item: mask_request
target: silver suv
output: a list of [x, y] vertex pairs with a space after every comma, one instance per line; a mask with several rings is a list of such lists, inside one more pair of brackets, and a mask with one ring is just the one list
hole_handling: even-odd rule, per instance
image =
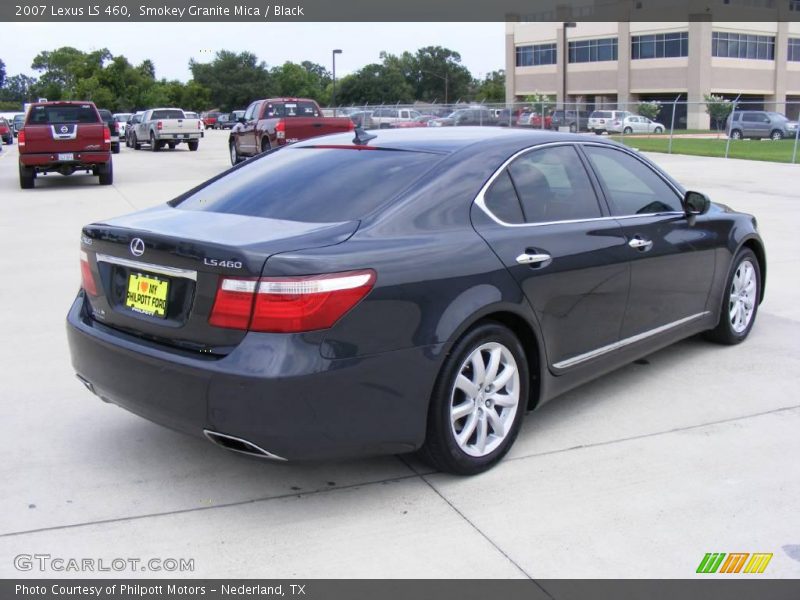
[[612, 110], [594, 110], [591, 114], [588, 120], [587, 127], [589, 131], [594, 131], [596, 134], [601, 135], [608, 130], [610, 123], [617, 120], [621, 121], [632, 114], [628, 111]]
[[798, 122], [789, 120], [785, 115], [776, 112], [744, 110], [745, 111], [735, 111], [726, 119], [726, 133], [733, 139], [751, 138], [756, 139], [769, 138], [775, 140], [786, 138], [794, 138], [797, 134]]

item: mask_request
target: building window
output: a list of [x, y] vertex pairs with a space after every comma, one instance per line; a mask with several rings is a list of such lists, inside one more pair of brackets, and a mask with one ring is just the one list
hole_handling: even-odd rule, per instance
[[788, 43], [788, 61], [800, 62], [800, 38], [789, 38]]
[[632, 36], [631, 41], [631, 59], [637, 59], [667, 58], [678, 57], [688, 57], [688, 32]]
[[712, 56], [717, 57], [769, 60], [774, 60], [775, 36], [768, 36], [719, 32], [712, 32]]
[[575, 63], [610, 61], [617, 60], [618, 56], [618, 42], [617, 38], [603, 38], [605, 39], [582, 40], [569, 42], [569, 63]]
[[552, 65], [556, 64], [556, 57], [557, 55], [555, 42], [550, 44], [545, 44], [521, 46], [516, 46], [516, 66], [519, 67], [545, 65]]

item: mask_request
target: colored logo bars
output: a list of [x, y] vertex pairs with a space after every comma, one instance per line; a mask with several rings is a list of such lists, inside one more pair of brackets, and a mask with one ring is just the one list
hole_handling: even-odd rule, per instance
[[695, 572], [704, 574], [717, 573], [731, 574], [738, 573], [759, 574], [764, 572], [767, 566], [773, 557], [773, 553], [706, 553]]

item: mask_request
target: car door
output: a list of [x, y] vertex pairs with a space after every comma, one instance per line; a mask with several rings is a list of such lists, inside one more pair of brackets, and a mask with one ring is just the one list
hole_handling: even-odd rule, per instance
[[583, 149], [600, 182], [612, 215], [617, 218], [626, 239], [631, 280], [630, 293], [619, 338], [625, 339], [691, 318], [698, 318], [705, 312], [715, 267], [715, 248], [720, 242], [708, 225], [708, 216], [686, 218], [680, 193], [648, 163], [628, 151], [608, 145], [584, 144]]
[[473, 208], [473, 223], [477, 231], [488, 243], [518, 283], [534, 312], [547, 349], [549, 364], [556, 369], [567, 368], [594, 351], [617, 341], [624, 314], [629, 287], [629, 265], [626, 255], [627, 245], [620, 224], [609, 216], [599, 199], [583, 158], [572, 144], [559, 144], [531, 149], [520, 154], [494, 176], [479, 195]]
[[250, 104], [247, 108], [243, 117], [244, 121], [237, 127], [235, 137], [239, 154], [249, 156], [256, 154], [256, 141], [255, 143], [257, 119], [260, 113], [261, 102], [257, 101]]

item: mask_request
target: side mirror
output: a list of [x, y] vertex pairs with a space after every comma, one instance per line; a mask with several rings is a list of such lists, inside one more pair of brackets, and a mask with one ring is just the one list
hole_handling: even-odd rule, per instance
[[237, 119], [238, 122], [242, 124], [246, 123], [246, 121], [245, 117], [242, 116]]
[[687, 215], [701, 215], [707, 213], [710, 207], [710, 200], [706, 195], [700, 192], [692, 191], [687, 191], [683, 200], [683, 205]]

